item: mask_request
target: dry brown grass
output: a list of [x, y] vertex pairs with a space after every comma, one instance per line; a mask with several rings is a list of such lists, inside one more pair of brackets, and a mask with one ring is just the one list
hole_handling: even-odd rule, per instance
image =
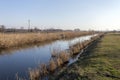
[[50, 60], [49, 65], [49, 70], [50, 72], [54, 72], [57, 67], [56, 62], [54, 60]]
[[64, 51], [62, 51], [59, 55], [59, 57], [62, 61], [64, 63], [68, 62], [70, 58], [70, 55]]
[[[54, 72], [57, 68], [64, 64], [67, 63], [69, 60], [70, 59], [70, 55], [66, 52], [65, 51], [61, 51], [56, 53], [56, 56], [55, 57], [52, 57], [52, 59], [50, 60], [48, 67], [49, 67], [49, 70], [50, 72]], [[59, 50], [58, 50], [59, 51]]]
[[62, 59], [58, 57], [56, 60], [56, 63], [58, 67], [62, 65], [63, 63]]
[[50, 61], [48, 67], [47, 65], [47, 68], [45, 64], [40, 65], [40, 68], [37, 68], [29, 71], [30, 79], [31, 80], [40, 80], [40, 79], [48, 74], [50, 74], [50, 73], [55, 71], [56, 69], [62, 65], [67, 63], [69, 61], [70, 57], [74, 55], [74, 54], [78, 54], [80, 51], [81, 50], [83, 49], [91, 43], [97, 39], [101, 38], [99, 37], [103, 35], [101, 34], [100, 34], [100, 35], [92, 37], [90, 40], [87, 40], [81, 43], [79, 42], [75, 44], [70, 46], [69, 49], [70, 47], [70, 51], [72, 51], [72, 55], [71, 53], [67, 53], [66, 51], [62, 51], [55, 49], [53, 51], [55, 55], [54, 54], [54, 58], [53, 56], [52, 59]]
[[45, 76], [49, 73], [46, 65], [45, 64], [41, 64], [40, 67], [40, 71], [41, 77], [44, 76]]
[[34, 69], [30, 69], [29, 72], [29, 76], [30, 80], [39, 80], [46, 76], [46, 75], [51, 73], [52, 72], [53, 72], [59, 67], [69, 61], [70, 57], [69, 54], [63, 51], [62, 50], [59, 54], [58, 52], [58, 55], [54, 57], [50, 58], [52, 59], [50, 60], [48, 65], [46, 66], [45, 64], [41, 64], [40, 67]]
[[85, 48], [91, 43], [97, 39], [99, 39], [103, 34], [104, 33], [97, 35], [98, 36], [94, 36], [89, 40], [87, 40], [81, 43], [82, 42], [75, 43], [77, 44], [71, 45], [69, 46], [70, 52], [71, 55], [75, 55], [79, 53], [81, 49], [82, 50]]
[[53, 48], [51, 52], [51, 56], [54, 57], [58, 57], [58, 53], [60, 52], [60, 48], [56, 49], [58, 48]]
[[29, 71], [29, 76], [30, 80], [39, 80], [40, 78], [40, 71], [37, 67], [36, 69], [33, 69]]
[[13, 47], [17, 47], [28, 44], [38, 43], [42, 43], [43, 42], [56, 40], [61, 39], [63, 38], [61, 35], [64, 35], [64, 38], [67, 38], [65, 39], [70, 38], [72, 38], [85, 35], [92, 34], [91, 32], [57, 32], [55, 33], [15, 33], [17, 34], [13, 33], [8, 33], [10, 34], [6, 33], [0, 33], [0, 49], [4, 49]]
[[79, 43], [73, 44], [75, 45], [71, 45], [69, 46], [70, 50], [70, 54], [72, 55], [75, 55], [79, 53], [81, 49], [82, 50], [84, 48], [83, 43], [77, 42]]
[[46, 65], [45, 64], [41, 64], [40, 67], [34, 69], [30, 69], [29, 72], [29, 79], [32, 80], [38, 80], [42, 79], [42, 77], [46, 76], [48, 74], [48, 70]]

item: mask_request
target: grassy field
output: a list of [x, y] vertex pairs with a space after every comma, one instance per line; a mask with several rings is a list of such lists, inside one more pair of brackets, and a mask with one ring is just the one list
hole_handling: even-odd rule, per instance
[[4, 49], [13, 47], [17, 47], [29, 44], [39, 43], [43, 43], [44, 42], [56, 40], [61, 39], [65, 39], [77, 37], [85, 35], [92, 34], [92, 32], [71, 32], [73, 31], [69, 32], [71, 31], [65, 31], [67, 32], [62, 32], [48, 33], [15, 33], [17, 34], [13, 33], [0, 33], [0, 49]]
[[120, 80], [120, 34], [106, 34], [102, 39], [95, 43], [90, 46], [81, 56], [78, 61], [71, 65], [66, 69], [61, 71], [57, 76], [57, 78], [53, 78], [52, 80], [56, 79], [57, 80]]

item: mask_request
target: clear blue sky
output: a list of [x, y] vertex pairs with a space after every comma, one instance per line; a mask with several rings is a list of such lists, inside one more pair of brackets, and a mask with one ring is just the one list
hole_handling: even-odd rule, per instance
[[120, 29], [120, 0], [0, 0], [0, 24], [3, 24], [7, 26], [8, 27], [13, 27], [20, 28], [21, 26], [28, 27], [27, 20], [30, 19], [31, 21], [31, 26], [38, 26], [43, 29], [46, 28], [52, 28], [50, 27], [57, 28], [68, 29], [79, 28], [83, 30], [93, 29], [97, 30], [116, 29]]

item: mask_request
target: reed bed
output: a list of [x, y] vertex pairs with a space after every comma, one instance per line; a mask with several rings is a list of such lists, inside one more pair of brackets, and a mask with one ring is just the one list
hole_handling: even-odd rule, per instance
[[30, 79], [31, 80], [39, 80], [40, 76], [40, 69], [36, 68], [29, 71], [30, 77], [29, 75]]
[[63, 51], [62, 51], [56, 56], [51, 58], [51, 59], [48, 64], [49, 65], [43, 64], [41, 64], [40, 67], [38, 67], [34, 69], [30, 69], [29, 72], [29, 76], [30, 80], [40, 80], [44, 77], [51, 73], [52, 73], [58, 68], [68, 62], [70, 58], [69, 54]]
[[[77, 54], [82, 50], [83, 50], [89, 45], [104, 35], [102, 34], [98, 34], [98, 35], [93, 37], [89, 40], [87, 40], [81, 43], [82, 42], [75, 43], [77, 44], [71, 45], [69, 47], [69, 53], [66, 51], [62, 51], [54, 49], [56, 51], [52, 51], [51, 55], [54, 54], [54, 56], [51, 56], [51, 60], [50, 60], [48, 65], [46, 65], [44, 64], [44, 67], [41, 67], [36, 69], [30, 70], [29, 76], [30, 74], [30, 80], [38, 80], [42, 79], [42, 77], [50, 74], [50, 73], [55, 71], [56, 69], [65, 64], [68, 62], [69, 62], [69, 60], [72, 56]], [[41, 65], [39, 66], [43, 66], [43, 64]]]
[[48, 69], [46, 64], [41, 64], [40, 66], [34, 69], [29, 69], [29, 79], [32, 80], [40, 80], [44, 77], [47, 76], [48, 72]]
[[98, 34], [97, 36], [90, 37], [92, 38], [89, 40], [87, 40], [81, 43], [82, 42], [75, 43], [77, 44], [71, 45], [69, 47], [70, 53], [71, 55], [75, 55], [79, 53], [81, 49], [82, 50], [83, 50], [89, 45], [95, 41], [100, 38], [104, 35], [104, 33], [100, 33], [102, 34]]
[[48, 33], [15, 33], [17, 34], [13, 33], [0, 33], [0, 49], [4, 49], [13, 47], [17, 47], [30, 44], [40, 43], [50, 41], [61, 39], [67, 39], [81, 36], [91, 34], [93, 34], [93, 32], [76, 32], [68, 31], [66, 32], [62, 32]]

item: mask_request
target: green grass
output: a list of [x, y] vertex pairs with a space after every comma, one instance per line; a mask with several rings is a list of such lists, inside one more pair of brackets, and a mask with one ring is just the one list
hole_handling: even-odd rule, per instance
[[84, 54], [82, 54], [78, 61], [73, 64], [66, 69], [60, 72], [57, 76], [56, 80], [120, 80], [120, 34], [107, 34], [99, 41], [98, 42], [98, 43], [91, 46], [89, 48]]

